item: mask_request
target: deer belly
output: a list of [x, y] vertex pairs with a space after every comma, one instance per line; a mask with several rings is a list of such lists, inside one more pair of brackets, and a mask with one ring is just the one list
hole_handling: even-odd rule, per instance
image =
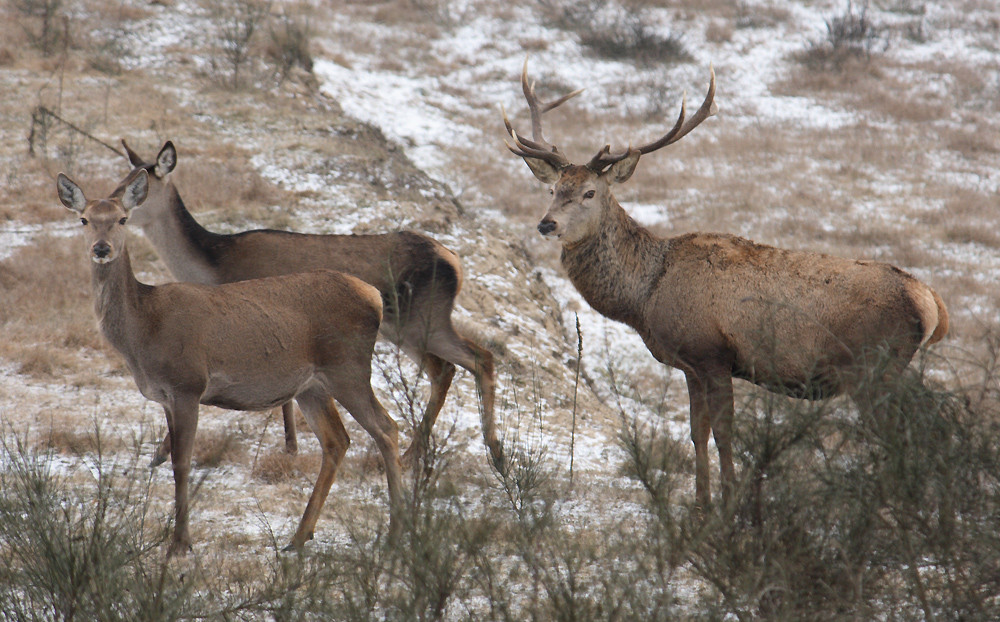
[[267, 370], [256, 370], [250, 373], [234, 377], [226, 374], [213, 374], [200, 401], [204, 404], [235, 410], [251, 411], [266, 410], [283, 404], [291, 400], [308, 381], [311, 376], [311, 370], [302, 370], [292, 374], [287, 370], [274, 370], [274, 373], [267, 373]]

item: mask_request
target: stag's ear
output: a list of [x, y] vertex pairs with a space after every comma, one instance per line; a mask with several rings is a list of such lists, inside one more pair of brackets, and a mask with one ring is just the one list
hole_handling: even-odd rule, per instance
[[135, 207], [141, 204], [146, 198], [148, 191], [148, 172], [144, 169], [139, 169], [138, 173], [133, 179], [129, 181], [122, 195], [122, 205], [126, 211], [130, 211]]
[[59, 173], [57, 177], [57, 192], [61, 202], [69, 209], [78, 213], [82, 213], [86, 205], [87, 201], [83, 192], [76, 183], [71, 180], [63, 173]]
[[161, 149], [158, 155], [154, 172], [157, 177], [162, 179], [174, 169], [177, 161], [177, 157], [175, 148], [171, 141], [167, 141]]
[[537, 158], [525, 157], [524, 160], [536, 178], [547, 184], [554, 184], [560, 178], [560, 171], [554, 166], [546, 161]]
[[607, 171], [603, 174], [607, 179], [609, 183], [622, 183], [628, 180], [633, 174], [641, 155], [640, 151], [632, 149], [626, 157], [610, 166]]

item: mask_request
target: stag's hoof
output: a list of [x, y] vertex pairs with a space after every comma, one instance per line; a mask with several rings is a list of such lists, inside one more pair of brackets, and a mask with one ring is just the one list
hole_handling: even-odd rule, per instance
[[177, 541], [179, 540], [173, 540], [170, 545], [167, 552], [167, 557], [168, 559], [176, 557], [185, 557], [192, 549], [190, 542], [185, 540]]
[[149, 468], [154, 468], [166, 462], [167, 458], [164, 455], [156, 454], [151, 460], [149, 464]]

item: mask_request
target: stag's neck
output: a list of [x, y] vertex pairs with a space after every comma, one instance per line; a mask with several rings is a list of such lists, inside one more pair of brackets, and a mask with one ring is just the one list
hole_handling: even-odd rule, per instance
[[644, 321], [643, 310], [645, 303], [663, 273], [666, 245], [630, 217], [615, 201], [606, 211], [596, 232], [580, 241], [563, 246], [561, 261], [575, 287], [592, 307], [604, 316], [640, 329]]
[[121, 255], [115, 260], [105, 264], [92, 263], [92, 282], [94, 294], [94, 308], [101, 331], [112, 345], [128, 357], [133, 348], [134, 335], [141, 334], [144, 323], [141, 314], [142, 296], [152, 288], [141, 283], [135, 278], [127, 250], [123, 249]]
[[171, 184], [168, 190], [170, 196], [165, 217], [156, 218], [149, 224], [142, 227], [144, 233], [156, 249], [157, 253], [166, 264], [172, 275], [180, 281], [208, 284], [219, 284], [219, 280], [215, 268], [218, 263], [220, 252], [232, 236], [210, 232], [199, 224], [187, 209], [175, 187]]

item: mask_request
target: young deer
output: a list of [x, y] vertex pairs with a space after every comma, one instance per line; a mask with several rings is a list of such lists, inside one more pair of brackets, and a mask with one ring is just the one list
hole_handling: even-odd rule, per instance
[[946, 306], [934, 291], [894, 265], [776, 248], [731, 235], [695, 232], [671, 238], [659, 238], [633, 220], [613, 197], [612, 186], [629, 180], [641, 156], [678, 141], [716, 111], [714, 70], [705, 101], [693, 117], [686, 121], [684, 104], [674, 127], [657, 141], [613, 155], [607, 145], [584, 165], [574, 165], [542, 136], [541, 115], [573, 95], [548, 103], [539, 102], [528, 79], [526, 61], [521, 78], [534, 132], [531, 140], [518, 135], [504, 113], [504, 122], [513, 143], [506, 146], [525, 161], [537, 179], [552, 185], [553, 200], [537, 228], [541, 234], [562, 242], [561, 262], [574, 286], [597, 312], [635, 328], [656, 360], [684, 371], [689, 392], [691, 433], [696, 455], [696, 499], [703, 508], [711, 503], [707, 443], [712, 432], [718, 448], [724, 496], [734, 480], [730, 431], [734, 412], [732, 378], [743, 378], [777, 393], [816, 399], [855, 389], [868, 357], [878, 352], [888, 356], [890, 373], [901, 373], [919, 347], [941, 340], [948, 330]]
[[[178, 163], [174, 144], [166, 141], [153, 163], [146, 163], [122, 140], [132, 167], [149, 171], [149, 197], [129, 222], [141, 228], [177, 280], [208, 284], [218, 284], [324, 268], [346, 272], [378, 288], [386, 310], [380, 333], [426, 370], [431, 383], [431, 395], [411, 445], [402, 458], [407, 467], [419, 462], [458, 365], [474, 373], [482, 406], [481, 417], [484, 439], [495, 462], [499, 464], [503, 455], [495, 433], [494, 414], [495, 383], [493, 357], [490, 351], [458, 333], [450, 320], [456, 297], [462, 285], [462, 269], [457, 255], [426, 235], [406, 231], [372, 235], [340, 235], [306, 234], [272, 230], [253, 230], [231, 235], [208, 232], [192, 217], [168, 175]], [[285, 406], [286, 437], [295, 434], [289, 405]], [[168, 436], [160, 453], [168, 451]]]
[[168, 554], [184, 553], [191, 547], [188, 526], [188, 478], [200, 403], [238, 410], [265, 410], [295, 399], [321, 444], [322, 460], [318, 478], [298, 528], [287, 548], [301, 548], [312, 536], [317, 519], [350, 440], [331, 398], [338, 400], [374, 439], [385, 465], [392, 516], [400, 509], [402, 484], [396, 425], [375, 397], [370, 385], [371, 359], [382, 316], [380, 292], [357, 278], [326, 270], [212, 286], [179, 282], [152, 287], [135, 280], [126, 246], [125, 225], [133, 211], [147, 197], [148, 175], [143, 169], [134, 172], [108, 198], [88, 201], [79, 187], [62, 173], [56, 179], [60, 202], [81, 216], [89, 249], [95, 309], [102, 333], [124, 358], [142, 395], [163, 405], [168, 425], [175, 487], [175, 526]]

